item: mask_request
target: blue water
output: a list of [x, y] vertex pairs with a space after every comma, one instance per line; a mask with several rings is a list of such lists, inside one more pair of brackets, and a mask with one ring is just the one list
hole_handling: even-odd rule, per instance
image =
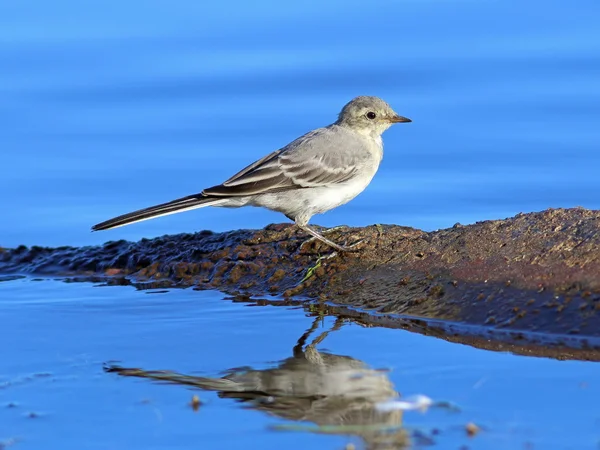
[[432, 229], [552, 207], [599, 207], [600, 126], [600, 3], [594, 0], [571, 3], [552, 1], [345, 1], [286, 3], [262, 0], [252, 2], [116, 1], [91, 2], [24, 0], [0, 3], [0, 187], [3, 216], [0, 226], [0, 245], [81, 245], [122, 238], [133, 239], [201, 229], [224, 230], [288, 221], [280, 214], [251, 209], [233, 211], [213, 208], [164, 218], [108, 232], [90, 234], [88, 227], [112, 216], [193, 193], [221, 182], [242, 167], [313, 128], [333, 122], [342, 105], [358, 94], [379, 95], [414, 123], [392, 127], [384, 136], [386, 157], [371, 186], [353, 202], [313, 220], [322, 225], [389, 223]]
[[[255, 307], [223, 300], [219, 294], [186, 290], [140, 292], [128, 287], [100, 287], [85, 283], [66, 284], [58, 281], [24, 279], [0, 283], [0, 311], [3, 339], [0, 372], [0, 442], [13, 439], [15, 449], [59, 448], [64, 450], [145, 448], [158, 449], [218, 448], [222, 449], [341, 448], [350, 443], [361, 449], [366, 442], [354, 433], [325, 435], [293, 429], [285, 432], [271, 430], [276, 425], [317, 426], [308, 419], [296, 421], [281, 417], [287, 410], [278, 408], [279, 414], [267, 414], [208, 391], [190, 390], [187, 386], [166, 385], [139, 378], [125, 378], [103, 371], [104, 362], [148, 370], [167, 370], [191, 376], [218, 377], [230, 369], [243, 367], [263, 371], [279, 367], [280, 361], [291, 357], [297, 340], [316, 320], [294, 307]], [[402, 419], [387, 424], [405, 427], [409, 433], [433, 438], [433, 448], [512, 449], [596, 449], [600, 438], [600, 414], [596, 405], [600, 394], [600, 365], [592, 363], [531, 358], [481, 350], [399, 330], [361, 327], [347, 322], [316, 346], [318, 352], [347, 356], [373, 369], [385, 370], [377, 376], [387, 378], [394, 392], [407, 396], [420, 393], [440, 402], [449, 402], [459, 410], [443, 408], [405, 412]], [[359, 378], [345, 374], [341, 363], [336, 383], [327, 383], [317, 364], [311, 385], [321, 402], [352, 395]], [[306, 343], [333, 327], [334, 318], [324, 317]], [[472, 421], [483, 430], [473, 438], [466, 437], [465, 426]], [[189, 405], [194, 394], [204, 403], [196, 413]], [[377, 397], [370, 397], [354, 403], [364, 407]], [[347, 408], [346, 424], [358, 425], [350, 420], [352, 408]], [[328, 371], [336, 373], [336, 363]]]
[[[367, 190], [352, 202], [313, 220], [322, 226], [392, 223], [430, 230], [553, 207], [600, 208], [600, 126], [600, 4], [596, 0], [554, 1], [433, 0], [253, 2], [19, 0], [0, 2], [0, 245], [83, 245], [207, 229], [261, 228], [285, 217], [257, 209], [231, 210], [208, 208], [99, 233], [90, 233], [89, 226], [116, 215], [192, 193], [220, 182], [242, 167], [309, 130], [333, 122], [340, 108], [355, 95], [379, 95], [414, 123], [391, 127], [384, 135], [385, 157], [379, 172]], [[123, 366], [216, 378], [232, 367], [272, 370], [290, 356], [298, 338], [315, 322], [302, 308], [249, 307], [224, 300], [220, 293], [185, 290], [149, 294], [125, 288], [24, 279], [0, 283], [0, 446], [23, 449], [343, 448], [346, 444], [367, 445], [356, 433], [327, 435], [300, 431], [271, 431], [272, 425], [308, 426], [207, 392], [103, 372], [103, 363], [116, 360]], [[391, 369], [388, 381], [403, 395], [420, 394], [459, 405], [460, 411], [405, 412], [402, 423], [410, 433], [432, 437], [435, 448], [508, 449], [594, 449], [600, 441], [598, 364], [531, 358], [484, 351], [398, 330], [364, 328], [347, 323], [316, 347], [321, 351], [348, 356], [374, 369]], [[466, 438], [464, 428], [471, 420], [484, 429], [476, 438]], [[188, 405], [195, 391], [205, 403], [196, 413]], [[324, 318], [315, 335], [333, 327], [334, 318]]]

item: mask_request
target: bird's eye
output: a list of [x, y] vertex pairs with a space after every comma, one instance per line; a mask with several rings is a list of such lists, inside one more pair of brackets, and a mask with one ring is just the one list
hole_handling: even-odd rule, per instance
[[367, 113], [366, 116], [368, 119], [372, 120], [376, 118], [376, 113], [375, 113], [371, 111]]

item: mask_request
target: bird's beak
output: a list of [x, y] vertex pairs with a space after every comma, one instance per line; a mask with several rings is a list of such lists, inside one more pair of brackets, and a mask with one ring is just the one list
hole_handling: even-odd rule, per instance
[[401, 116], [397, 115], [390, 118], [389, 119], [390, 122], [393, 123], [405, 123], [412, 122], [412, 120], [408, 118]]

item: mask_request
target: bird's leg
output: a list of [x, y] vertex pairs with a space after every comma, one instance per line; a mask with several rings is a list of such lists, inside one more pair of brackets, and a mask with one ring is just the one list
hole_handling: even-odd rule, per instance
[[324, 243], [338, 251], [342, 252], [346, 252], [351, 251], [358, 245], [362, 242], [362, 240], [350, 246], [341, 246], [326, 238], [305, 224], [296, 223], [302, 230], [308, 233], [318, 240]]
[[335, 322], [332, 328], [323, 332], [312, 341], [308, 346], [309, 347], [314, 347], [322, 342], [329, 334], [338, 330], [341, 329], [344, 324], [344, 319], [340, 317], [337, 317]]
[[307, 340], [312, 333], [318, 329], [322, 317], [316, 317], [311, 326], [298, 340], [296, 345], [294, 347], [293, 351], [294, 357], [299, 357], [304, 356], [304, 350], [303, 348]]
[[318, 345], [332, 332], [339, 330], [344, 324], [344, 319], [338, 317], [333, 327], [329, 330], [324, 331], [307, 346], [304, 353], [306, 360], [314, 364], [323, 364], [323, 356], [319, 352], [316, 347]]

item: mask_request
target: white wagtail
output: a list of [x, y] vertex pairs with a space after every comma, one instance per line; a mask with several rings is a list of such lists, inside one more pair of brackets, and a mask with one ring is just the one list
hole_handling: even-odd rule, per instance
[[348, 251], [354, 246], [341, 246], [326, 238], [307, 225], [313, 215], [326, 212], [350, 201], [366, 188], [377, 171], [383, 156], [382, 133], [395, 123], [412, 122], [407, 118], [400, 116], [382, 99], [369, 96], [358, 96], [343, 107], [336, 122], [328, 126], [311, 131], [278, 150], [251, 164], [221, 184], [205, 189], [199, 193], [119, 216], [93, 226], [92, 231], [105, 230], [157, 217], [208, 206], [230, 207], [257, 206], [282, 213], [304, 231], [339, 251]]

